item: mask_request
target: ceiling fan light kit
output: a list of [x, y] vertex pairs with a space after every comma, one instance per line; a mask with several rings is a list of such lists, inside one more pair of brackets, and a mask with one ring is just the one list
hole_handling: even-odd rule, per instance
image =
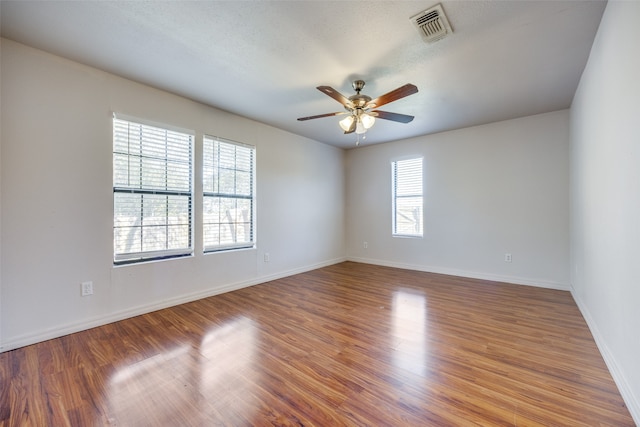
[[[356, 93], [348, 98], [329, 86], [318, 86], [317, 89], [334, 99], [343, 105], [347, 112], [336, 112], [298, 118], [297, 121], [304, 121], [319, 118], [348, 114], [348, 116], [339, 121], [339, 125], [345, 134], [356, 133], [358, 136], [363, 134], [374, 125], [377, 118], [403, 123], [408, 123], [412, 121], [414, 117], [409, 115], [389, 112], [375, 109], [381, 106], [413, 94], [418, 92], [417, 86], [411, 84], [407, 84], [383, 95], [374, 99], [366, 95], [360, 93], [366, 84], [363, 80], [356, 80], [351, 84]], [[359, 137], [356, 144], [359, 145]]]
[[339, 121], [339, 125], [345, 133], [350, 133], [349, 131], [354, 123], [356, 123], [355, 134], [362, 134], [372, 127], [375, 122], [375, 116], [362, 112], [357, 117], [354, 115], [350, 115]]

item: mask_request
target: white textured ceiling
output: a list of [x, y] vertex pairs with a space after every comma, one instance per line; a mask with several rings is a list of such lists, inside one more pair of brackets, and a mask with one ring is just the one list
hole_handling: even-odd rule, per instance
[[343, 135], [334, 116], [300, 123], [295, 118], [343, 110], [340, 104], [314, 88], [320, 85], [332, 86], [347, 96], [352, 95], [351, 81], [358, 78], [367, 81], [363, 93], [375, 97], [408, 83], [417, 85], [419, 93], [384, 106], [384, 110], [416, 116], [408, 125], [378, 119], [362, 144], [373, 144], [561, 109], [569, 107], [586, 61], [606, 3], [602, 1], [441, 1], [455, 33], [431, 46], [424, 43], [409, 18], [437, 3], [430, 1], [231, 1], [164, 2], [158, 1], [1, 1], [1, 36], [220, 108], [325, 143], [346, 148], [354, 147], [355, 135]]

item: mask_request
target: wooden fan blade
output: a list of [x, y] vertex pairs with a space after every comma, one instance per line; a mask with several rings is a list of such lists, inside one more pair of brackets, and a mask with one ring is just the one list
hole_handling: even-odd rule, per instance
[[353, 108], [352, 102], [346, 97], [340, 93], [336, 90], [329, 86], [318, 86], [317, 89], [334, 99], [340, 103], [344, 106], [348, 108]]
[[396, 113], [377, 110], [375, 110], [368, 113], [373, 115], [378, 118], [403, 123], [407, 123], [411, 122], [414, 118], [414, 116]]
[[333, 113], [329, 113], [311, 116], [303, 117], [296, 119], [299, 121], [303, 121], [320, 118], [340, 115], [347, 114], [347, 112], [335, 112]]
[[372, 108], [379, 107], [386, 104], [416, 93], [419, 91], [416, 86], [412, 84], [407, 84], [383, 95], [367, 103], [366, 108]]

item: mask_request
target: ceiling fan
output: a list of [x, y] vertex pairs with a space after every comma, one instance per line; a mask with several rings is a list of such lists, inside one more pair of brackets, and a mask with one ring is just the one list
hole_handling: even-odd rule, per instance
[[326, 117], [342, 115], [349, 115], [338, 123], [343, 130], [345, 135], [355, 132], [357, 134], [362, 134], [372, 127], [376, 118], [384, 119], [402, 123], [410, 123], [414, 118], [414, 116], [378, 110], [376, 108], [413, 94], [418, 92], [417, 86], [411, 84], [407, 84], [374, 99], [366, 95], [360, 93], [365, 85], [364, 80], [356, 80], [351, 84], [356, 93], [348, 98], [329, 86], [318, 86], [317, 89], [334, 99], [343, 105], [346, 111], [330, 113], [298, 118], [297, 121], [303, 121]]

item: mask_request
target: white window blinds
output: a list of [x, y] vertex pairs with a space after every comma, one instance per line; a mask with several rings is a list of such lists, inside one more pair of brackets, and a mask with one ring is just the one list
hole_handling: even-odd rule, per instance
[[394, 236], [419, 237], [423, 235], [423, 158], [414, 158], [412, 159], [401, 160], [392, 162], [393, 220], [392, 232]]
[[204, 248], [206, 252], [222, 250], [253, 247], [255, 242], [254, 233], [254, 193], [255, 147], [217, 138], [205, 136], [203, 142], [203, 232]]
[[121, 263], [188, 255], [192, 254], [192, 183], [193, 135], [115, 118], [113, 124], [114, 259], [114, 263]]

